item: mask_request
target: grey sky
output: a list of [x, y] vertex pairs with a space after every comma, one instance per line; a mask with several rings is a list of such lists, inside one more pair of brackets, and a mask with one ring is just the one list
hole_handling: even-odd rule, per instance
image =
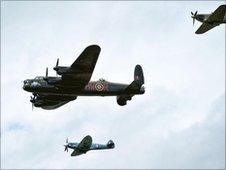
[[[1, 110], [1, 168], [164, 168], [225, 168], [225, 162], [225, 26], [221, 25], [200, 36], [194, 33], [201, 23], [197, 22], [193, 28], [190, 12], [197, 10], [201, 13], [208, 13], [213, 11], [225, 1], [209, 2], [205, 1], [195, 2], [102, 2], [93, 1], [81, 2], [25, 2], [1, 2]], [[144, 70], [146, 93], [141, 96], [136, 96], [124, 107], [117, 106], [116, 97], [81, 97], [56, 110], [48, 111], [36, 108], [32, 113], [29, 99], [30, 94], [22, 90], [22, 80], [45, 74], [45, 67], [49, 67], [49, 75], [56, 75], [52, 68], [59, 56], [61, 65], [70, 65], [87, 45], [96, 44], [101, 45], [101, 53], [91, 80], [96, 80], [102, 77], [109, 81], [128, 83], [132, 82], [135, 64], [141, 64]], [[115, 150], [90, 152], [79, 157], [70, 157], [69, 153], [63, 152], [63, 145], [67, 136], [70, 141], [80, 141], [86, 134], [90, 134], [95, 142], [104, 143], [111, 139], [115, 142], [116, 146]]]

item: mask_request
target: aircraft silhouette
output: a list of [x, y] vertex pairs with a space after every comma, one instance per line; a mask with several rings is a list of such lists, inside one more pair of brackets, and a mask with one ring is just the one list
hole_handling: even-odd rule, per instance
[[218, 7], [213, 13], [209, 14], [198, 14], [198, 11], [194, 12], [196, 13], [191, 12], [191, 18], [193, 18], [193, 26], [195, 22], [195, 20], [197, 20], [203, 23], [198, 29], [195, 33], [198, 34], [202, 34], [219, 25], [223, 23], [226, 23], [226, 5], [222, 5]]
[[131, 100], [134, 95], [140, 94], [144, 94], [145, 91], [143, 86], [144, 82], [144, 79], [142, 67], [140, 65], [136, 65], [134, 73], [134, 81], [130, 84], [115, 83], [106, 81], [103, 79], [96, 81], [90, 81], [91, 77], [101, 50], [98, 45], [91, 45], [86, 48], [74, 62], [70, 67], [59, 66], [59, 59], [57, 59], [56, 66], [53, 68], [59, 76], [53, 77], [48, 76], [48, 68], [46, 68], [46, 76], [39, 76], [34, 79], [28, 79], [24, 80], [23, 85], [24, 90], [32, 93], [33, 95], [30, 100], [32, 106], [39, 107], [49, 110], [51, 109], [55, 109], [77, 98], [77, 96], [117, 96], [117, 103], [121, 106], [126, 105], [128, 100]]
[[66, 144], [64, 145], [65, 147], [64, 151], [67, 151], [68, 153], [68, 148], [75, 150], [71, 153], [71, 156], [77, 156], [83, 154], [84, 154], [89, 151], [92, 150], [98, 150], [109, 149], [113, 149], [115, 146], [114, 142], [111, 140], [108, 141], [107, 144], [98, 144], [92, 143], [92, 137], [88, 135], [85, 137], [84, 137], [80, 143], [74, 143], [68, 142], [68, 137], [66, 140]]

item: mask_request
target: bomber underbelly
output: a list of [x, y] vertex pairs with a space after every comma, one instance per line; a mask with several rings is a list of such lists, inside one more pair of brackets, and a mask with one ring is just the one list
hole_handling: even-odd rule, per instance
[[73, 91], [67, 92], [63, 91], [65, 92], [59, 91], [50, 92], [48, 91], [39, 93], [45, 95], [50, 95], [55, 96], [53, 95], [60, 96], [115, 96], [124, 94], [123, 91], [108, 91], [104, 92], [98, 91], [88, 91], [85, 90], [81, 91]]

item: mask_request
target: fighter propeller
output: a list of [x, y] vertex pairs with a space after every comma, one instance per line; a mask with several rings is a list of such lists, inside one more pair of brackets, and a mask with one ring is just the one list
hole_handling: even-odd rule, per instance
[[66, 140], [66, 145], [64, 145], [65, 147], [64, 151], [67, 151], [68, 153], [68, 137]]
[[196, 13], [191, 12], [191, 16], [192, 15], [191, 17], [193, 18], [193, 27], [194, 25], [196, 16], [197, 16], [198, 11], [194, 12]]

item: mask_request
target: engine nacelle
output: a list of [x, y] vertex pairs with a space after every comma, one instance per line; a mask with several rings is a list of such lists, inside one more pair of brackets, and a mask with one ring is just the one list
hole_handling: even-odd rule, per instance
[[117, 96], [117, 103], [121, 106], [123, 106], [127, 104], [127, 99], [123, 98], [119, 96]]
[[70, 67], [56, 66], [53, 68], [57, 73], [58, 75], [62, 75], [67, 73], [68, 71], [69, 69], [70, 71]]

